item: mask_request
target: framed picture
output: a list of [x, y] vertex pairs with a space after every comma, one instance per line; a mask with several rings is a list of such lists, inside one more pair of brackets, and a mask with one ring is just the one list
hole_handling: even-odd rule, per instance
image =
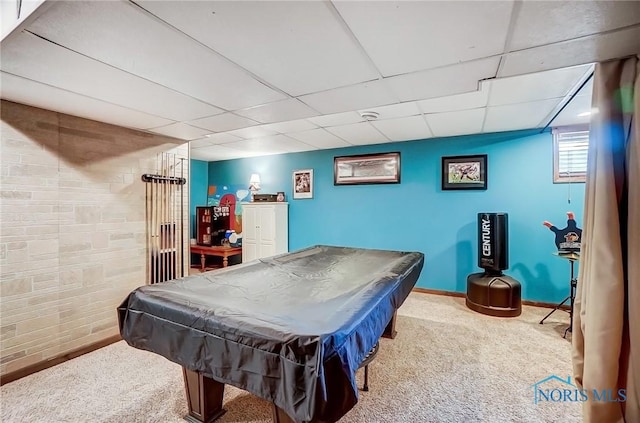
[[334, 157], [334, 185], [372, 184], [395, 183], [400, 183], [400, 152], [387, 153], [364, 155], [344, 156]]
[[309, 199], [313, 198], [313, 169], [306, 169], [304, 170], [297, 170], [293, 172], [293, 199]]
[[487, 155], [470, 155], [468, 156], [454, 156], [442, 157], [442, 190], [487, 190]]

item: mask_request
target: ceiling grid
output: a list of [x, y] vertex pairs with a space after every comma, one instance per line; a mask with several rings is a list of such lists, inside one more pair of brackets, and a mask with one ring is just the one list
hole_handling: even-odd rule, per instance
[[[220, 160], [261, 155], [512, 130], [542, 128], [553, 122], [566, 125], [583, 123], [590, 108], [590, 84], [574, 94], [592, 72], [594, 62], [640, 53], [640, 2], [467, 1], [453, 2], [438, 1], [386, 2], [369, 1], [243, 2], [211, 1], [188, 2], [148, 0], [97, 2], [79, 0], [72, 2], [46, 2], [24, 21], [23, 25], [2, 39], [0, 54], [0, 95], [3, 99], [191, 141], [193, 159]], [[377, 120], [365, 120], [360, 114], [367, 111], [379, 113]]]

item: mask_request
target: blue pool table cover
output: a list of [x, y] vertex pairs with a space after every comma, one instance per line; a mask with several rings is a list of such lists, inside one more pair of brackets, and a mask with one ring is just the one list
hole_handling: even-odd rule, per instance
[[131, 346], [159, 354], [172, 361], [220, 382], [238, 387], [274, 403], [297, 422], [335, 422], [354, 406], [358, 397], [355, 373], [363, 359], [378, 341], [394, 313], [402, 304], [416, 283], [424, 263], [423, 253], [324, 246], [315, 246], [309, 248], [158, 284], [140, 287], [129, 294], [118, 310], [121, 337]]

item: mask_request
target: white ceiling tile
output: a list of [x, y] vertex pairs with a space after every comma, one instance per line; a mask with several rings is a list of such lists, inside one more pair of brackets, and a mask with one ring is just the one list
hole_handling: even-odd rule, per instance
[[359, 145], [389, 142], [388, 138], [378, 131], [367, 122], [331, 127], [325, 129], [327, 130], [340, 138], [352, 144]]
[[227, 110], [235, 110], [282, 99], [287, 96], [268, 87], [228, 60], [150, 15], [133, 3], [109, 1], [89, 1], [85, 2], [57, 2], [42, 16], [29, 26], [29, 30], [47, 39], [100, 61], [189, 95]]
[[282, 122], [265, 125], [262, 126], [280, 133], [300, 132], [317, 128], [317, 126], [308, 120], [304, 119], [291, 121]]
[[443, 137], [481, 133], [483, 121], [485, 113], [485, 109], [473, 109], [469, 110], [430, 114], [424, 115], [435, 137]]
[[0, 97], [7, 100], [84, 118], [136, 129], [145, 129], [170, 124], [170, 120], [147, 114], [134, 110], [80, 95], [2, 72], [0, 76]]
[[258, 123], [252, 120], [230, 113], [224, 113], [222, 114], [186, 122], [189, 124], [216, 132], [224, 132], [241, 128], [257, 125]]
[[370, 122], [374, 126], [388, 138], [392, 141], [405, 141], [423, 139], [429, 138], [433, 136], [424, 119], [423, 116], [412, 116], [408, 117], [376, 121]]
[[344, 26], [325, 2], [305, 1], [299, 2], [172, 2], [144, 1], [139, 3], [148, 10], [273, 85], [294, 96], [321, 91], [375, 79], [378, 75]]
[[11, 42], [2, 45], [0, 66], [3, 71], [64, 89], [73, 92], [172, 120], [182, 120], [220, 113], [220, 109], [130, 74], [105, 65], [44, 40], [23, 31], [11, 38]]
[[413, 102], [407, 102], [405, 103], [395, 104], [387, 106], [378, 107], [365, 109], [358, 111], [361, 113], [365, 111], [372, 111], [378, 113], [379, 115], [377, 119], [379, 120], [390, 119], [401, 117], [412, 116], [422, 114], [418, 108], [417, 103]]
[[497, 132], [514, 130], [540, 128], [545, 126], [547, 122], [543, 121], [559, 104], [562, 99], [549, 99], [540, 101], [500, 106], [488, 107], [486, 119], [484, 126], [484, 132]]
[[433, 113], [453, 111], [464, 110], [478, 108], [482, 108], [486, 106], [488, 100], [489, 86], [489, 81], [482, 81], [480, 90], [471, 92], [449, 96], [430, 99], [418, 102], [420, 109], [423, 113]]
[[189, 141], [189, 144], [190, 148], [200, 148], [209, 147], [216, 144], [211, 142], [208, 138], [204, 137], [206, 138], [201, 138]]
[[254, 152], [258, 152], [261, 154], [281, 154], [291, 152], [296, 152], [314, 150], [318, 148], [280, 134], [267, 137], [243, 140], [232, 143], [226, 144], [223, 146], [241, 150]]
[[510, 53], [505, 56], [504, 65], [501, 70], [499, 76], [504, 77], [583, 64], [588, 64], [637, 54], [640, 50], [640, 25], [627, 29], [573, 40]]
[[321, 127], [337, 126], [342, 125], [360, 122], [363, 122], [365, 119], [358, 113], [354, 111], [340, 113], [324, 115], [310, 118], [308, 120], [312, 122]]
[[591, 73], [592, 65], [583, 65], [581, 66], [552, 70], [530, 74], [498, 79], [490, 81], [490, 93], [488, 105], [492, 106], [526, 102], [554, 98], [563, 97], [572, 91], [578, 82], [584, 77], [587, 72]]
[[589, 124], [591, 116], [586, 114], [592, 110], [592, 97], [590, 91], [585, 91], [584, 95], [579, 95], [575, 96], [550, 124], [550, 126], [565, 126], [572, 125]]
[[[219, 160], [275, 153], [423, 138], [432, 130], [434, 137], [527, 128], [545, 125], [588, 75], [575, 69], [556, 70], [639, 53], [640, 49], [640, 9], [633, 2], [539, 2], [535, 1], [471, 2], [348, 2], [338, 1], [284, 2], [163, 2], [137, 0], [112, 2], [47, 2], [34, 13], [23, 32], [15, 32], [1, 42], [0, 55], [0, 92], [3, 98], [86, 118], [192, 140], [192, 150]], [[590, 103], [583, 97], [591, 88], [590, 82], [556, 118], [552, 124], [576, 124], [588, 118], [576, 116]], [[378, 120], [367, 122], [359, 115], [363, 110], [380, 113]], [[513, 12], [513, 37], [505, 38], [509, 12]], [[511, 53], [501, 55], [501, 48], [509, 48]]]
[[298, 97], [304, 102], [314, 109], [324, 114], [329, 114], [355, 110], [391, 104], [399, 102], [384, 83], [384, 81], [375, 80], [370, 82], [350, 86], [327, 91], [306, 95]]
[[524, 1], [520, 7], [513, 33], [510, 47], [511, 51], [549, 44], [612, 30], [640, 23], [640, 8], [637, 1], [580, 1], [576, 2], [556, 1]]
[[329, 132], [324, 129], [319, 128], [300, 132], [287, 134], [288, 136], [296, 139], [308, 144], [322, 149], [346, 147], [350, 146], [350, 144]]
[[192, 140], [200, 138], [204, 136], [210, 132], [210, 131], [188, 125], [184, 123], [179, 122], [165, 126], [151, 129], [148, 131], [155, 133], [173, 137], [180, 139], [187, 140]]
[[51, 2], [46, 2], [46, 0], [4, 0], [0, 2], [0, 40], [4, 40], [10, 34], [20, 26], [24, 24], [28, 17], [36, 12], [36, 9], [40, 13], [48, 7], [49, 7]]
[[435, 1], [376, 2], [339, 1], [334, 4], [353, 32], [384, 76], [397, 75], [461, 62], [503, 53], [513, 2], [509, 1], [492, 2], [456, 1], [451, 2]]
[[287, 99], [242, 110], [235, 111], [236, 114], [249, 118], [262, 123], [272, 123], [307, 118], [320, 114], [297, 99]]
[[230, 160], [234, 159], [259, 156], [262, 153], [235, 149], [230, 147], [217, 145], [190, 149], [190, 155], [192, 159], [206, 161], [211, 161]]
[[591, 98], [593, 91], [593, 79], [594, 81], [593, 75], [581, 89], [577, 95], [587, 95]]
[[500, 59], [495, 57], [426, 71], [386, 78], [385, 81], [401, 101], [412, 101], [452, 95], [468, 92], [477, 91], [481, 80], [495, 77]]
[[258, 138], [277, 134], [276, 130], [273, 130], [261, 125], [262, 126], [254, 126], [235, 130], [227, 132], [227, 134], [232, 135], [239, 138], [245, 139]]
[[242, 138], [233, 135], [225, 132], [226, 133], [219, 133], [206, 135], [206, 139], [208, 140], [210, 144], [222, 144], [241, 140]]

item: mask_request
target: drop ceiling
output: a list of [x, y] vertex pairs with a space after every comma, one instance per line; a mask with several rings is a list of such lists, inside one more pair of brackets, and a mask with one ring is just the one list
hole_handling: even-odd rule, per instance
[[[135, 1], [45, 1], [12, 32], [4, 34], [0, 48], [0, 94], [3, 99], [190, 141], [192, 158], [211, 161], [264, 155], [472, 134], [588, 123], [591, 98], [591, 78], [594, 62], [640, 53], [640, 2], [611, 1], [567, 2], [543, 1], [282, 1]], [[363, 110], [379, 113], [374, 121], [362, 117]]]

